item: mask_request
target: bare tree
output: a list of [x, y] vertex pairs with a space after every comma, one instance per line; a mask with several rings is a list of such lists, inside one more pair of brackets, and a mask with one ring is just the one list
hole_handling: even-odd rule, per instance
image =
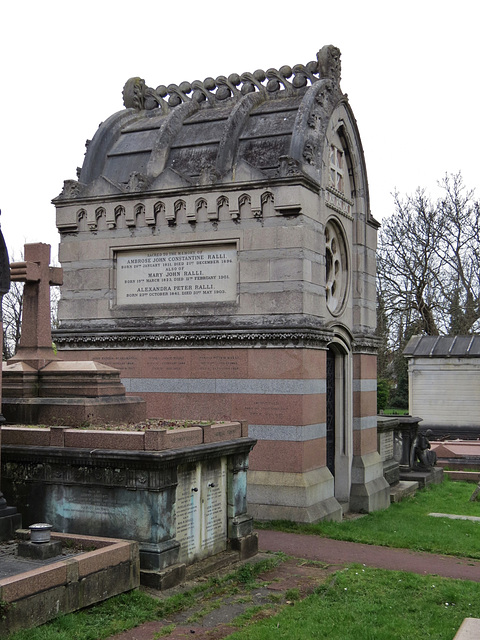
[[480, 323], [480, 250], [479, 242], [480, 212], [479, 202], [475, 200], [473, 191], [467, 190], [459, 173], [444, 178], [440, 184], [444, 196], [434, 203], [421, 188], [414, 195], [401, 198], [398, 193], [394, 194], [395, 213], [384, 221], [379, 237], [377, 257], [377, 281], [378, 295], [382, 300], [390, 331], [389, 338], [394, 349], [402, 343], [407, 333], [417, 332], [432, 335], [455, 333], [467, 334], [479, 329]]
[[8, 293], [3, 296], [2, 305], [3, 337], [3, 361], [11, 358], [16, 352], [20, 338], [21, 332], [21, 323], [23, 299], [23, 283], [12, 282]]

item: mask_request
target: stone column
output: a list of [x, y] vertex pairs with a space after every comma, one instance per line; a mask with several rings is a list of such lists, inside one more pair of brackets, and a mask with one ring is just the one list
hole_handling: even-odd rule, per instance
[[230, 456], [228, 463], [227, 515], [228, 517], [228, 536], [231, 549], [239, 551], [240, 559], [245, 559], [256, 554], [258, 550], [258, 538], [257, 534], [253, 532], [253, 517], [247, 514], [247, 482], [248, 460], [249, 456], [248, 451], [240, 454]]

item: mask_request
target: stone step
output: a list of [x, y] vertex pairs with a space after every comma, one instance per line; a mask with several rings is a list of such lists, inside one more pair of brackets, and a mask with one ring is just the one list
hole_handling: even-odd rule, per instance
[[465, 618], [455, 636], [453, 640], [477, 640], [480, 636], [480, 619], [476, 618]]
[[393, 503], [399, 502], [405, 498], [411, 496], [415, 494], [419, 487], [419, 483], [416, 481], [405, 481], [401, 480], [395, 485], [390, 487], [390, 502]]

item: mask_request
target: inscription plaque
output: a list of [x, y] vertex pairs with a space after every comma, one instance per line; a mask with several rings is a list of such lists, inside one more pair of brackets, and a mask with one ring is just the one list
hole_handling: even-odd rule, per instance
[[200, 527], [200, 465], [180, 467], [178, 473], [178, 484], [176, 492], [176, 505], [175, 509], [176, 519], [176, 539], [181, 545], [180, 550], [179, 561], [186, 562], [190, 558], [194, 558], [199, 549], [198, 543]]
[[229, 302], [237, 300], [237, 250], [235, 244], [231, 244], [208, 245], [185, 248], [153, 248], [142, 250], [134, 250], [120, 251], [116, 253], [116, 293], [118, 305], [154, 305], [186, 303]]
[[189, 563], [222, 551], [226, 548], [227, 519], [226, 506], [226, 486], [227, 470], [226, 457], [214, 463], [200, 463], [190, 466], [186, 465], [179, 469], [175, 511], [176, 515], [176, 540], [180, 543], [179, 562]]
[[379, 438], [380, 442], [380, 449], [379, 453], [382, 461], [384, 462], [394, 457], [394, 442], [393, 431], [388, 431], [390, 432], [381, 433]]

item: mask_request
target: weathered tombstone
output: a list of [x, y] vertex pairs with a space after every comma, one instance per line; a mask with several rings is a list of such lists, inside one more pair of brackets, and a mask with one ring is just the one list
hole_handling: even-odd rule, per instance
[[76, 359], [92, 358], [119, 368], [128, 390], [147, 399], [148, 414], [174, 418], [245, 419], [258, 443], [250, 457], [249, 508], [255, 517], [315, 521], [324, 518], [340, 519], [344, 508], [366, 512], [389, 506], [389, 489], [377, 449], [376, 409], [375, 252], [378, 224], [370, 213], [367, 175], [359, 131], [346, 95], [340, 89], [340, 51], [328, 45], [310, 63], [232, 75], [152, 89], [140, 78], [130, 78], [123, 90], [125, 109], [105, 120], [89, 144], [78, 181], [66, 180], [62, 194], [55, 200], [61, 242], [59, 254], [65, 277], [55, 341], [62, 353], [74, 353]]
[[[12, 539], [15, 530], [20, 527], [22, 522], [21, 515], [17, 513], [16, 507], [8, 506], [6, 501], [1, 491], [1, 477], [0, 480], [0, 540]], [[0, 353], [3, 353], [2, 299], [5, 294], [9, 291], [10, 285], [10, 273], [8, 253], [2, 232], [0, 228]], [[2, 398], [1, 393], [1, 369], [0, 371], [0, 462], [1, 460], [1, 425], [5, 420], [1, 412], [1, 402]]]

